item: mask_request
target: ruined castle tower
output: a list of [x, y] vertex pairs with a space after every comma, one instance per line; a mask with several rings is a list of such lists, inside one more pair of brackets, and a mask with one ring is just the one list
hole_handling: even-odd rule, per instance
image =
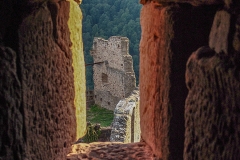
[[91, 53], [93, 57], [95, 65], [93, 67], [94, 91], [94, 95], [95, 103], [103, 107], [108, 109], [113, 110], [118, 102], [122, 99], [130, 95], [133, 90], [136, 86], [136, 81], [135, 74], [133, 68], [133, 64], [132, 57], [129, 53], [129, 40], [125, 37], [113, 36], [106, 40], [102, 38], [95, 37], [93, 43], [93, 47]]

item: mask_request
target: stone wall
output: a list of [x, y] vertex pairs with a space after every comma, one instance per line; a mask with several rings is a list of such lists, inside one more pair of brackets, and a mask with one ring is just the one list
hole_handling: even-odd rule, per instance
[[[198, 49], [192, 54], [187, 63], [186, 82], [189, 92], [186, 102], [185, 109], [185, 124], [186, 128], [185, 135], [185, 142], [184, 159], [240, 159], [240, 94], [239, 90], [240, 88], [240, 58], [240, 42], [239, 32], [240, 24], [240, 1], [230, 1], [225, 1], [225, 6], [216, 12], [209, 37], [209, 45]], [[233, 3], [229, 6], [229, 2]]]
[[[103, 107], [108, 109], [113, 110], [120, 99], [124, 98], [130, 95], [132, 91], [136, 86], [136, 81], [135, 74], [133, 70], [133, 65], [132, 58], [128, 51], [129, 47], [129, 40], [125, 37], [120, 37], [114, 36], [106, 40], [96, 37], [94, 38], [92, 51], [91, 52], [92, 57], [93, 55], [94, 62], [99, 64], [95, 64], [93, 68], [94, 89], [95, 97], [95, 103]], [[104, 62], [102, 63], [97, 63], [99, 62]]]
[[141, 101], [140, 106], [141, 125], [142, 137], [153, 149], [156, 155], [164, 159], [183, 159], [184, 139], [184, 107], [187, 94], [187, 88], [185, 84], [185, 72], [187, 59], [195, 49], [208, 43], [208, 37], [210, 30], [216, 7], [194, 7], [188, 4], [176, 4], [172, 3], [167, 5], [163, 5], [155, 2], [148, 2], [143, 7], [141, 13], [141, 18], [142, 36], [140, 44], [140, 93]]
[[[151, 146], [156, 156], [160, 159], [240, 159], [239, 128], [239, 55], [240, 42], [239, 39], [239, 1], [223, 0], [200, 1], [194, 0], [141, 0], [143, 7], [141, 13], [141, 19], [142, 35], [140, 45], [140, 93], [141, 101], [140, 106], [141, 128], [143, 141]], [[185, 85], [185, 71], [186, 73], [186, 78], [187, 88]]]
[[[240, 159], [239, 123], [240, 103], [239, 64], [240, 42], [239, 37], [240, 27], [240, 0], [140, 0], [143, 5], [141, 17], [142, 34], [140, 48], [140, 82], [141, 98], [140, 109], [142, 138], [150, 147], [144, 152], [135, 152], [142, 144], [137, 147], [133, 144], [121, 147], [117, 146], [114, 151], [121, 159], [128, 154], [140, 158], [143, 154], [145, 158], [153, 157], [151, 147], [156, 159]], [[71, 0], [21, 0], [17, 1], [5, 0], [0, 2], [0, 102], [0, 159], [14, 160], [35, 159], [64, 159], [72, 142], [85, 131], [85, 70], [82, 51], [81, 32], [81, 14], [77, 3]], [[128, 41], [124, 38], [112, 37], [113, 43], [97, 38], [92, 50], [95, 62], [101, 61], [105, 62], [99, 66], [106, 69], [100, 76], [105, 83], [110, 82], [108, 72], [115, 76], [115, 71], [122, 73], [117, 80], [124, 80], [128, 74], [130, 79], [134, 77], [129, 61], [128, 50]], [[89, 157], [100, 156], [111, 157], [111, 154], [104, 154], [113, 148], [110, 144], [108, 150], [94, 150]], [[101, 58], [114, 51], [118, 52], [117, 58], [112, 57], [109, 61]], [[99, 94], [110, 97], [111, 93], [106, 90], [99, 90]], [[124, 92], [120, 90], [114, 95], [127, 96], [125, 88]], [[99, 44], [102, 51], [109, 47], [109, 52], [99, 52], [97, 48]], [[119, 82], [120, 87], [126, 86], [123, 82]], [[104, 83], [100, 88], [107, 88]], [[131, 135], [126, 138], [133, 140]], [[185, 85], [185, 70], [187, 87]], [[119, 151], [123, 151], [120, 156]], [[85, 153], [81, 155], [86, 157]]]
[[[47, 1], [43, 0], [33, 1], [15, 1], [5, 0], [0, 2], [0, 17], [1, 21], [0, 26], [0, 90], [0, 159], [6, 160], [41, 159], [49, 160], [58, 159], [64, 159], [70, 148], [71, 144], [75, 141], [77, 137], [84, 133], [85, 127], [81, 128], [84, 124], [85, 114], [83, 109], [85, 109], [85, 103], [80, 104], [79, 101], [85, 102], [85, 70], [82, 51], [81, 28], [81, 12], [77, 3], [73, 1]], [[80, 129], [77, 123], [79, 117], [81, 119]], [[73, 75], [75, 71], [80, 77]], [[76, 63], [75, 59], [82, 61]], [[77, 24], [72, 27], [71, 23]], [[78, 82], [74, 83], [77, 78]]]
[[110, 139], [111, 142], [121, 142], [128, 143], [135, 142], [139, 142], [141, 133], [140, 128], [140, 122], [139, 103], [140, 99], [139, 94], [139, 90], [137, 89], [138, 90], [134, 90], [130, 96], [124, 99], [120, 100], [116, 107], [114, 111], [114, 119], [112, 125], [112, 129]]

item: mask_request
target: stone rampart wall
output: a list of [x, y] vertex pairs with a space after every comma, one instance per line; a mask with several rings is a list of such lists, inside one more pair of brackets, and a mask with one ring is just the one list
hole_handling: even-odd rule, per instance
[[139, 94], [139, 90], [134, 90], [130, 96], [126, 98], [119, 101], [114, 111], [114, 119], [112, 125], [112, 129], [110, 139], [110, 141], [115, 142], [125, 142], [123, 143], [139, 142], [140, 140], [140, 133], [141, 135], [140, 126], [140, 122], [139, 103], [140, 99]]

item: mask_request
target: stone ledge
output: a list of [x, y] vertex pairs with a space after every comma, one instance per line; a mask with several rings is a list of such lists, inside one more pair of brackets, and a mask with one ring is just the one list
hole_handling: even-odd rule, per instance
[[72, 151], [67, 156], [67, 160], [98, 160], [102, 159], [107, 160], [115, 160], [119, 159], [124, 160], [131, 159], [138, 160], [142, 159], [147, 160], [154, 160], [156, 159], [153, 154], [151, 149], [146, 143], [142, 142], [125, 144], [120, 142], [95, 142], [90, 144], [82, 143], [76, 144], [72, 146]]

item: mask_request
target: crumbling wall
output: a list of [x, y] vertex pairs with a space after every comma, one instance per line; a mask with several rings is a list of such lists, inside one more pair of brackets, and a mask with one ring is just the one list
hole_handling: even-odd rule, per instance
[[[81, 125], [84, 125], [84, 112], [81, 108], [85, 109], [85, 86], [84, 75], [85, 73], [84, 62], [77, 64], [73, 62], [76, 57], [79, 61], [83, 61], [81, 34], [81, 14], [78, 4], [72, 0], [68, 1], [45, 1], [41, 0], [35, 1], [13, 1], [7, 0], [0, 2], [0, 16], [1, 20], [0, 29], [0, 97], [0, 159], [16, 159], [20, 160], [25, 159], [44, 159], [48, 160], [57, 159], [64, 159], [70, 148], [71, 144], [75, 141], [77, 137], [84, 133], [85, 128], [77, 128], [77, 116], [81, 116]], [[83, 78], [77, 78], [74, 72], [80, 74]], [[69, 26], [72, 22], [70, 21], [75, 21], [76, 26]], [[75, 79], [81, 80], [77, 84], [73, 83]], [[79, 100], [84, 102], [79, 106]], [[72, 33], [76, 28], [78, 32]], [[78, 38], [72, 36], [74, 33]], [[78, 93], [84, 91], [82, 95]]]
[[116, 107], [114, 111], [114, 120], [113, 120], [111, 133], [110, 140], [112, 142], [121, 142], [128, 143], [135, 142], [139, 142], [141, 133], [140, 128], [140, 122], [139, 103], [140, 99], [139, 94], [139, 90], [134, 90], [130, 96], [124, 99], [120, 100]]
[[[120, 99], [124, 98], [130, 95], [133, 90], [136, 86], [136, 81], [135, 74], [133, 70], [133, 65], [132, 58], [128, 51], [129, 45], [129, 40], [125, 37], [112, 36], [107, 41], [101, 38], [95, 37], [93, 43], [93, 47], [91, 53], [96, 64], [93, 67], [94, 90], [95, 98], [94, 96], [95, 103], [103, 107], [108, 109], [113, 110]], [[103, 63], [97, 63], [101, 61]]]

